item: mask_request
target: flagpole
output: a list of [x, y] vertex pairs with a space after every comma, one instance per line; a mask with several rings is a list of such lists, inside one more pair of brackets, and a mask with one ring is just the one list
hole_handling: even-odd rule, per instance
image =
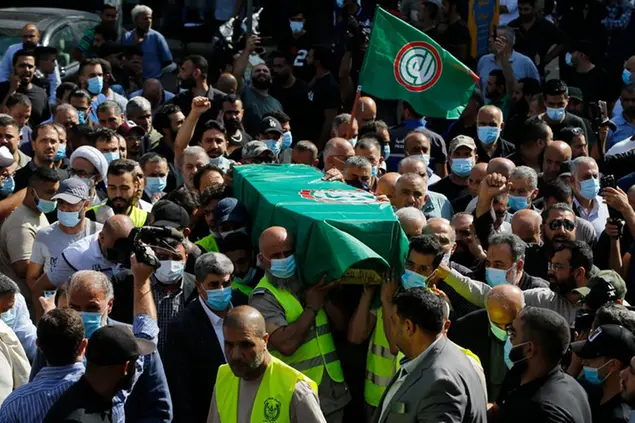
[[347, 127], [346, 135], [347, 141], [351, 138], [353, 123], [354, 119], [356, 118], [357, 104], [359, 101], [361, 94], [361, 89], [362, 89], [361, 85], [358, 85], [351, 113], [351, 118], [349, 123]]

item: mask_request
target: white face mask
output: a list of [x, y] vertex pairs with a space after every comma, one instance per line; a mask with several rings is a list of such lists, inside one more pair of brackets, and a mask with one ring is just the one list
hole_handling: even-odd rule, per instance
[[185, 263], [181, 261], [170, 260], [160, 261], [161, 266], [154, 272], [155, 276], [158, 281], [164, 284], [173, 284], [178, 282], [182, 279], [184, 272], [184, 267]]

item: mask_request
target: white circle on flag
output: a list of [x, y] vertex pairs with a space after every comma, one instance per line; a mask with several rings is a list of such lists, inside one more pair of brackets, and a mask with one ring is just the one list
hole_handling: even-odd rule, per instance
[[431, 88], [439, 80], [442, 70], [442, 62], [438, 51], [431, 44], [424, 42], [412, 42], [403, 46], [397, 55], [394, 64], [395, 77], [400, 84], [410, 91], [421, 92]]

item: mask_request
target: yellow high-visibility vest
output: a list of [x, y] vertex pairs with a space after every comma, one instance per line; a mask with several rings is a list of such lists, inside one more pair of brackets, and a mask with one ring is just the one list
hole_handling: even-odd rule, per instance
[[219, 250], [215, 237], [211, 234], [194, 243], [198, 245], [206, 251], [204, 252], [219, 252]]

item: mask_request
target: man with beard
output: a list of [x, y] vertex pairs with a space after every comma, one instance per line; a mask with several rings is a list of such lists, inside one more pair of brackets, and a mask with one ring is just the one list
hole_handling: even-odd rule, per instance
[[225, 93], [213, 87], [208, 81], [208, 76], [209, 66], [207, 61], [203, 56], [197, 55], [190, 55], [185, 58], [181, 66], [177, 76], [179, 83], [180, 92], [169, 103], [177, 105], [185, 116], [189, 115], [192, 107], [192, 100], [196, 97], [202, 96], [208, 98], [212, 107], [205, 114], [201, 116], [200, 121], [205, 122], [212, 119], [217, 119], [222, 100], [225, 96]]
[[[259, 239], [259, 260], [265, 271], [265, 275], [253, 291], [248, 303], [263, 314], [266, 324], [266, 330], [270, 335], [269, 344], [272, 354], [290, 366], [303, 367], [303, 373], [314, 381], [319, 387], [320, 404], [327, 421], [331, 423], [342, 422], [344, 409], [351, 398], [335, 348], [329, 325], [329, 318], [325, 310], [335, 310], [329, 306], [328, 291], [333, 284], [326, 285], [324, 279], [315, 285], [304, 288], [298, 274], [294, 253], [294, 240], [285, 228], [273, 226], [263, 231]], [[320, 363], [312, 367], [301, 365], [307, 361]], [[338, 322], [337, 316], [329, 315], [334, 322]], [[339, 319], [343, 328], [347, 324]]]
[[270, 336], [266, 329], [265, 318], [255, 309], [248, 306], [239, 306], [229, 311], [223, 323], [224, 350], [228, 363], [219, 367], [215, 387], [219, 387], [219, 393], [215, 388], [207, 421], [211, 423], [231, 422], [244, 423], [251, 421], [253, 412], [260, 416], [264, 407], [265, 418], [272, 421], [280, 417], [282, 422], [327, 423], [322, 413], [318, 399], [316, 382], [286, 364], [267, 350]]
[[8, 80], [0, 83], [0, 99], [2, 99], [1, 105], [3, 109], [8, 99], [12, 94], [17, 93], [25, 94], [31, 101], [32, 107], [30, 121], [31, 125], [37, 125], [50, 117], [47, 92], [43, 89], [37, 86], [32, 83], [36, 69], [35, 64], [35, 53], [31, 50], [18, 50], [13, 57], [13, 72]]
[[231, 94], [224, 97], [222, 104], [222, 117], [221, 121], [224, 123], [228, 140], [227, 153], [229, 158], [235, 161], [241, 161], [241, 150], [244, 145], [252, 140], [251, 136], [245, 132], [242, 126], [242, 120], [244, 113], [243, 104], [241, 99], [235, 95]]
[[627, 139], [635, 134], [635, 85], [633, 84], [623, 86], [621, 93], [620, 101], [623, 107], [623, 111], [621, 115], [614, 118], [613, 121], [617, 127], [615, 130], [610, 130], [606, 145], [607, 152], [614, 144]]
[[[565, 318], [570, 325], [574, 324], [577, 310], [581, 307], [580, 300], [582, 295], [575, 289], [585, 287], [593, 269], [593, 256], [592, 251], [588, 245], [579, 241], [566, 241], [559, 243], [549, 265], [550, 288], [534, 288], [522, 292], [527, 306], [538, 307], [553, 310]], [[472, 303], [480, 307], [484, 307], [487, 295], [491, 288], [488, 284], [473, 280], [449, 268], [446, 264], [441, 264], [436, 273], [436, 278], [429, 283], [436, 285], [438, 279], [448, 284], [458, 293]]]
[[91, 208], [87, 211], [86, 216], [90, 219], [98, 222], [103, 223], [112, 215], [126, 215], [130, 217], [135, 227], [141, 227], [145, 225], [148, 219], [149, 213], [137, 207], [137, 196], [140, 191], [140, 183], [136, 169], [137, 163], [131, 160], [123, 159], [113, 161], [109, 166], [107, 174], [107, 192], [108, 198], [106, 202]]
[[303, 139], [307, 138], [302, 122], [303, 112], [308, 106], [308, 87], [306, 82], [295, 77], [293, 64], [294, 60], [289, 54], [279, 51], [273, 51], [270, 56], [272, 64], [273, 83], [271, 89], [271, 95], [278, 99], [283, 107], [283, 109], [294, 123], [294, 125], [297, 139]]
[[525, 165], [530, 167], [538, 173], [541, 169], [543, 153], [547, 145], [553, 141], [553, 131], [547, 123], [539, 119], [528, 119], [523, 125], [521, 135], [518, 140], [518, 147], [514, 153], [507, 157], [510, 160], [517, 166]]
[[257, 47], [259, 43], [259, 38], [252, 35], [247, 40], [246, 45], [242, 53], [234, 62], [233, 73], [239, 82], [239, 89], [243, 102], [245, 111], [243, 122], [245, 130], [252, 136], [258, 133], [259, 125], [266, 113], [276, 110], [283, 110], [282, 104], [274, 97], [270, 94], [269, 89], [272, 84], [272, 77], [269, 67], [264, 63], [260, 63], [252, 67], [251, 72], [250, 86], [246, 86], [244, 76], [249, 63], [250, 56]]
[[553, 141], [547, 145], [544, 151], [542, 169], [542, 174], [540, 174], [538, 182], [539, 194], [541, 194], [546, 185], [556, 180], [561, 173], [561, 167], [562, 163], [570, 161], [572, 157], [572, 149], [565, 141]]

